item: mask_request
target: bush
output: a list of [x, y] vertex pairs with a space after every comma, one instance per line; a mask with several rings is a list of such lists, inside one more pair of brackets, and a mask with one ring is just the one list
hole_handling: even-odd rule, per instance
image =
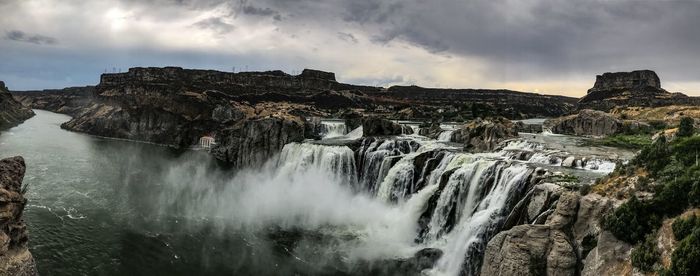
[[672, 151], [676, 159], [684, 165], [689, 166], [697, 165], [700, 160], [700, 137], [696, 136], [679, 140], [678, 142], [674, 144]]
[[632, 250], [631, 257], [632, 266], [636, 267], [645, 272], [649, 272], [653, 271], [654, 265], [659, 261], [660, 255], [657, 249], [656, 242], [655, 238], [653, 234], [646, 235], [646, 237], [644, 242], [637, 247]]
[[631, 163], [638, 166], [642, 166], [646, 168], [653, 177], [666, 166], [671, 160], [671, 153], [669, 149], [668, 145], [664, 136], [662, 136], [650, 145], [643, 148], [637, 156], [633, 159]]
[[613, 212], [604, 218], [603, 223], [603, 227], [608, 230], [616, 237], [621, 240], [634, 244], [644, 240], [645, 236], [652, 232], [660, 226], [661, 222], [653, 207], [647, 202], [641, 202], [634, 196], [629, 200], [623, 204]]
[[679, 129], [676, 136], [681, 137], [689, 137], [693, 135], [695, 131], [694, 126], [694, 119], [690, 117], [684, 117], [680, 119]]
[[682, 240], [672, 254], [671, 265], [668, 270], [664, 271], [661, 275], [674, 276], [688, 276], [697, 275], [700, 270], [700, 228], [696, 227], [692, 234]]
[[680, 241], [691, 234], [695, 228], [700, 227], [700, 221], [694, 213], [693, 215], [686, 219], [680, 218], [676, 219], [672, 224], [672, 228], [674, 236], [677, 241]]

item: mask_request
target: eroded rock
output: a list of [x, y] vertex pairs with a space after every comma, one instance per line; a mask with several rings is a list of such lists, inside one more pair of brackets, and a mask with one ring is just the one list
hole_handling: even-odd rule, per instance
[[601, 111], [589, 110], [582, 110], [577, 114], [571, 115], [553, 119], [550, 119], [545, 122], [543, 127], [554, 133], [583, 136], [603, 136], [612, 135], [621, 132], [623, 129], [622, 121], [607, 113]]
[[22, 182], [25, 171], [25, 164], [22, 157], [13, 157], [0, 160], [0, 268], [0, 276], [30, 276], [37, 275], [37, 272], [34, 260], [27, 246], [28, 238], [26, 226], [22, 218], [23, 211], [27, 203], [22, 186]]
[[495, 149], [499, 143], [505, 140], [518, 137], [517, 129], [514, 123], [509, 120], [502, 117], [493, 117], [495, 118], [483, 119], [477, 119], [466, 124], [461, 128], [455, 131], [452, 135], [452, 142], [462, 143], [465, 145], [465, 149], [472, 151], [489, 151]]

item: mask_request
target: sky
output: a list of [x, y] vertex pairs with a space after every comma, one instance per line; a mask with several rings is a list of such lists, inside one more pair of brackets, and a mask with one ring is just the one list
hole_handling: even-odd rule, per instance
[[646, 69], [657, 71], [666, 90], [700, 96], [700, 0], [606, 0], [586, 1], [554, 0], [265, 0], [111, 0], [89, 1], [67, 0], [0, 0], [0, 78], [13, 90], [57, 88], [98, 84], [101, 72], [126, 71], [129, 67], [161, 66], [238, 71], [282, 70], [297, 75], [304, 67], [335, 72], [338, 80], [347, 83], [381, 86], [404, 85], [450, 88], [497, 88], [580, 97], [592, 86], [598, 73]]

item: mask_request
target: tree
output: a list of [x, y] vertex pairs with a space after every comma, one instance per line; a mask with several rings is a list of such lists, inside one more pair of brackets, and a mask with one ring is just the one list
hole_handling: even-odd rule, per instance
[[694, 126], [694, 119], [686, 116], [686, 117], [681, 118], [678, 131], [677, 134], [678, 137], [689, 137], [693, 135], [695, 131]]

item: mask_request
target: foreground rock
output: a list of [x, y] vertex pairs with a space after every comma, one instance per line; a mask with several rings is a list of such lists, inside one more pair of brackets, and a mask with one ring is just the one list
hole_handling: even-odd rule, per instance
[[518, 137], [518, 133], [516, 125], [509, 120], [502, 117], [493, 117], [495, 118], [481, 119], [477, 119], [466, 124], [461, 128], [455, 131], [452, 135], [452, 142], [462, 143], [465, 145], [465, 149], [471, 151], [490, 151], [496, 148], [499, 143], [505, 140]]
[[680, 93], [671, 93], [661, 88], [661, 82], [655, 71], [645, 70], [640, 71], [608, 73], [597, 76], [595, 84], [593, 88], [589, 89], [587, 95], [581, 98], [577, 104], [577, 109], [581, 110], [586, 109], [593, 109], [608, 112], [615, 108], [626, 107], [655, 107], [673, 105], [695, 105], [700, 103], [700, 98], [694, 97], [689, 97]]
[[575, 239], [570, 233], [575, 220], [578, 203], [578, 196], [574, 193], [565, 193], [559, 200], [556, 209], [545, 225], [520, 225], [498, 234], [490, 240], [487, 246], [481, 271], [481, 275], [575, 275], [580, 266], [580, 258]]
[[35, 114], [32, 110], [24, 106], [15, 100], [9, 92], [3, 81], [0, 81], [0, 129], [8, 128], [16, 125], [22, 122], [27, 119], [31, 118]]
[[562, 134], [584, 136], [603, 136], [612, 135], [621, 132], [623, 129], [623, 123], [622, 121], [607, 113], [600, 111], [585, 109], [587, 110], [582, 110], [577, 114], [546, 120], [542, 128], [548, 129], [553, 133]]
[[23, 211], [27, 203], [22, 185], [22, 181], [25, 173], [25, 164], [22, 157], [14, 157], [0, 160], [0, 274], [2, 276], [28, 276], [37, 275], [37, 272], [34, 260], [27, 246], [28, 238], [26, 225], [22, 219]]

